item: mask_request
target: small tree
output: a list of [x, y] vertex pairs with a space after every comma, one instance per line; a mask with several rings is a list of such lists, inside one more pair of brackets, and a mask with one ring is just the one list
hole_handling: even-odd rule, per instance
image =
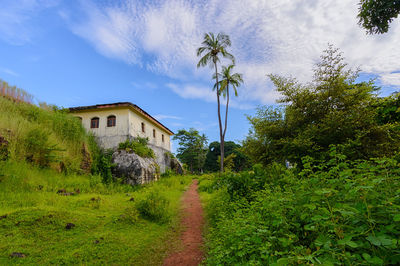
[[182, 163], [188, 165], [190, 172], [194, 173], [195, 172], [202, 172], [206, 156], [207, 150], [207, 138], [204, 134], [200, 135], [198, 131], [192, 128], [188, 131], [183, 129], [179, 130], [177, 134], [172, 138], [179, 141], [179, 147], [177, 151], [177, 158], [181, 160]]

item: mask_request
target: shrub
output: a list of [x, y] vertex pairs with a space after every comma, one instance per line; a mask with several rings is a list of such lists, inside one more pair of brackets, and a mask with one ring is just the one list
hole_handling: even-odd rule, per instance
[[56, 144], [51, 144], [49, 141], [49, 133], [39, 128], [31, 129], [26, 136], [25, 142], [26, 158], [28, 161], [33, 163], [41, 167], [48, 167], [51, 162], [57, 161], [57, 156], [55, 152], [61, 150], [58, 149]]
[[122, 150], [131, 151], [142, 157], [152, 158], [156, 158], [153, 150], [147, 146], [148, 144], [148, 138], [145, 138], [137, 137], [132, 140], [127, 139], [126, 141], [119, 144], [119, 149]]
[[0, 135], [0, 161], [8, 159], [9, 153], [8, 149], [9, 143], [5, 138]]
[[166, 178], [164, 177], [169, 177], [173, 175], [173, 171], [169, 168], [167, 168], [165, 172], [161, 174], [161, 177]]
[[169, 205], [169, 201], [162, 195], [157, 191], [151, 191], [142, 199], [137, 202], [136, 207], [142, 217], [152, 221], [162, 223], [166, 222], [170, 219], [170, 215], [168, 209]]
[[309, 264], [338, 265], [400, 264], [400, 257], [398, 251], [400, 247], [398, 239], [400, 229], [398, 209], [400, 208], [400, 169], [397, 160], [387, 158], [353, 162], [347, 160], [334, 149], [330, 149], [331, 160], [317, 163], [306, 159], [302, 172], [296, 173], [296, 169], [289, 170], [279, 165], [272, 165], [264, 169], [257, 166], [253, 171], [226, 175], [219, 178], [214, 176], [214, 183], [221, 187], [215, 192], [206, 208], [210, 226], [208, 237], [209, 254], [206, 263], [210, 265], [230, 265]]

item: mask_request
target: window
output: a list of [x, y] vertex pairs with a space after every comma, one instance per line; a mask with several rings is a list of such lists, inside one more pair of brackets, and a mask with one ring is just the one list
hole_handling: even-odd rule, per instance
[[107, 127], [115, 127], [116, 125], [116, 116], [112, 115], [110, 115], [109, 117], [108, 115], [107, 122]]
[[142, 121], [141, 126], [142, 132], [145, 133], [145, 125]]
[[156, 138], [156, 131], [157, 130], [153, 129], [153, 137]]
[[91, 128], [99, 128], [99, 118], [97, 117], [93, 118], [91, 120]]
[[164, 142], [164, 135], [162, 133], [162, 142]]

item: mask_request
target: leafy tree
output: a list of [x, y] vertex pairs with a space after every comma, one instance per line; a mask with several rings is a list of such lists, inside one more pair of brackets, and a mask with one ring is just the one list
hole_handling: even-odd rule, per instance
[[[225, 144], [225, 156], [227, 157], [234, 153], [235, 155], [233, 159], [234, 164], [232, 170], [241, 171], [248, 168], [249, 164], [248, 158], [241, 150], [242, 146], [232, 141], [226, 141]], [[205, 161], [204, 170], [208, 172], [215, 172], [219, 170], [219, 163], [218, 165], [220, 154], [220, 143], [217, 141], [213, 141], [215, 142], [210, 143]]]
[[197, 56], [201, 57], [197, 65], [198, 68], [208, 65], [215, 70], [216, 87], [215, 85], [217, 100], [217, 108], [219, 125], [220, 133], [220, 146], [221, 154], [220, 171], [223, 172], [224, 150], [224, 136], [221, 117], [220, 102], [220, 93], [221, 95], [220, 87], [218, 71], [218, 64], [220, 61], [220, 56], [230, 59], [234, 64], [234, 56], [229, 53], [226, 49], [231, 46], [231, 42], [229, 36], [222, 33], [220, 33], [216, 36], [211, 32], [205, 34], [203, 39], [202, 46], [197, 49]]
[[362, 27], [366, 29], [369, 34], [381, 34], [386, 33], [389, 29], [389, 24], [399, 15], [400, 11], [400, 0], [360, 0], [359, 4], [360, 6], [358, 15], [359, 23]]
[[301, 84], [293, 78], [287, 78], [275, 75], [269, 75], [282, 97], [278, 102], [285, 105], [277, 107], [259, 108], [255, 117], [248, 117], [252, 127], [250, 133], [244, 143], [244, 149], [253, 162], [260, 162], [268, 164], [274, 161], [283, 162], [287, 160], [291, 162], [301, 164], [301, 157], [310, 156], [316, 159], [324, 160], [328, 157], [330, 145], [337, 145], [346, 156], [351, 159], [378, 157], [394, 154], [400, 147], [398, 125], [391, 123], [386, 124], [378, 123], [376, 104], [378, 99], [376, 95], [377, 90], [372, 81], [357, 83], [358, 71], [348, 70], [340, 51], [330, 46], [321, 57], [321, 62], [316, 65], [313, 82], [308, 84]]
[[200, 135], [198, 131], [192, 128], [188, 131], [183, 129], [179, 130], [177, 134], [172, 138], [179, 141], [179, 147], [177, 151], [177, 158], [181, 160], [185, 164], [187, 164], [191, 172], [202, 172], [206, 156], [207, 150], [207, 138], [204, 134]]

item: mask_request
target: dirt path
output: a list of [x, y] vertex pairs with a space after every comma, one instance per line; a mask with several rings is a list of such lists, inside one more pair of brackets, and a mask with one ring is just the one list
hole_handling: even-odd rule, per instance
[[201, 247], [203, 242], [202, 235], [202, 230], [204, 221], [203, 218], [203, 212], [198, 192], [197, 191], [198, 184], [197, 180], [194, 180], [189, 189], [185, 193], [183, 197], [184, 216], [182, 222], [181, 221], [184, 231], [181, 237], [184, 247], [182, 251], [170, 254], [164, 261], [164, 266], [191, 265], [198, 265], [202, 261], [203, 255]]

